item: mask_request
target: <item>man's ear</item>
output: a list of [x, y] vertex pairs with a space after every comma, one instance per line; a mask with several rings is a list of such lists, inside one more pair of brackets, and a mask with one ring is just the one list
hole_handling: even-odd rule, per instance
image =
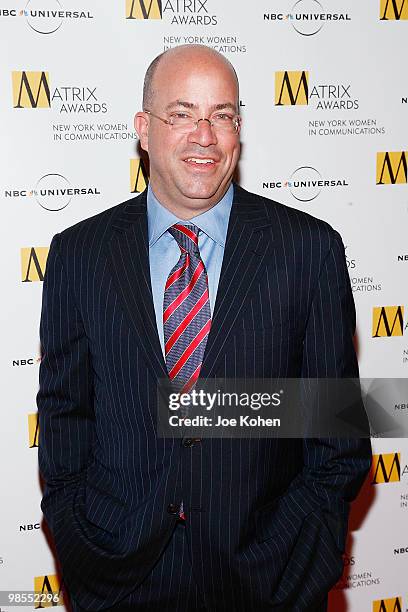
[[149, 121], [145, 113], [141, 112], [137, 112], [134, 119], [134, 126], [139, 138], [141, 148], [147, 152], [148, 152], [148, 135]]

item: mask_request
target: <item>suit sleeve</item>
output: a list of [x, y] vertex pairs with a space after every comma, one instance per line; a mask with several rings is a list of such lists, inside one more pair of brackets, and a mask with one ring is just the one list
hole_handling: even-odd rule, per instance
[[39, 419], [39, 464], [40, 472], [45, 482], [45, 488], [41, 506], [51, 529], [63, 512], [69, 493], [73, 491], [83, 477], [91, 455], [94, 436], [93, 394], [91, 368], [88, 341], [81, 316], [75, 300], [73, 288], [65, 269], [59, 250], [60, 235], [56, 235], [53, 239], [50, 248], [44, 281], [40, 329], [40, 337], [42, 357], [39, 376], [39, 390], [37, 396]]
[[[332, 234], [331, 246], [321, 270], [311, 305], [305, 336], [302, 369], [302, 378], [358, 378], [359, 372], [353, 341], [355, 329], [355, 309], [346, 262], [343, 242], [338, 232], [331, 230]], [[320, 507], [325, 517], [331, 532], [340, 551], [344, 550], [347, 527], [349, 504], [356, 496], [365, 479], [371, 463], [371, 444], [368, 438], [308, 438], [303, 441], [304, 468], [293, 488], [297, 502], [309, 508]], [[352, 408], [356, 411], [361, 411], [360, 421], [366, 418], [364, 406], [360, 398]]]
[[[357, 494], [368, 472], [371, 460], [371, 447], [369, 438], [339, 438], [304, 438], [303, 443], [303, 468], [277, 502], [274, 517], [274, 539], [269, 541], [271, 546], [275, 545], [276, 554], [286, 557], [286, 565], [277, 585], [272, 602], [283, 609], [312, 611], [319, 609], [328, 592], [344, 572], [342, 554], [346, 541], [349, 506]], [[304, 339], [302, 378], [358, 378], [358, 366], [353, 344], [355, 325], [355, 310], [341, 236], [329, 227], [332, 239], [326, 256], [323, 260], [310, 307]], [[361, 397], [353, 405], [353, 409], [365, 412]], [[304, 405], [315, 409], [306, 393]], [[317, 385], [318, 395], [322, 385]]]

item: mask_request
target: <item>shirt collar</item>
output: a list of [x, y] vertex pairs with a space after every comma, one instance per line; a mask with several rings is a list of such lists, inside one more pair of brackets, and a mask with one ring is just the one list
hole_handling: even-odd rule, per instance
[[173, 225], [177, 223], [184, 224], [193, 223], [199, 227], [201, 231], [207, 234], [210, 238], [223, 247], [225, 246], [229, 217], [232, 205], [233, 197], [233, 185], [231, 184], [227, 191], [219, 202], [207, 211], [187, 221], [178, 218], [158, 201], [150, 186], [148, 186], [147, 199], [148, 237], [150, 247]]

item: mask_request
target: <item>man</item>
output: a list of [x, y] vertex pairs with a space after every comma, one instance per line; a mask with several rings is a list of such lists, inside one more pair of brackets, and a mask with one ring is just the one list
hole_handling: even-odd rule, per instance
[[204, 46], [182, 46], [164, 53], [151, 64], [145, 78], [143, 112], [136, 113], [135, 126], [150, 162], [150, 186], [142, 195], [84, 221], [54, 237], [49, 255], [44, 286], [41, 332], [43, 351], [38, 399], [40, 422], [40, 469], [47, 485], [41, 506], [53, 533], [65, 583], [71, 594], [74, 610], [166, 610], [189, 611], [326, 610], [326, 594], [341, 575], [349, 503], [356, 495], [370, 466], [369, 440], [315, 439], [162, 439], [156, 434], [157, 381], [167, 377], [191, 390], [198, 378], [354, 377], [359, 375], [353, 344], [355, 313], [341, 238], [326, 222], [250, 193], [231, 182], [239, 157], [238, 82], [233, 68], [223, 56]]

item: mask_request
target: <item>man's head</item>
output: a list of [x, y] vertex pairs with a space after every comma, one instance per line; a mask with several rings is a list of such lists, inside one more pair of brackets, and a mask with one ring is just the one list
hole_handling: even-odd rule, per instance
[[169, 121], [174, 117], [186, 114], [197, 120], [205, 118], [211, 120], [217, 116], [218, 127], [212, 126], [209, 121], [200, 121], [187, 133], [169, 125], [150, 114], [143, 112], [136, 113], [135, 124], [142, 148], [148, 152], [150, 164], [150, 182], [153, 190], [161, 203], [184, 218], [190, 218], [207, 210], [220, 200], [230, 184], [239, 156], [239, 125], [236, 130], [221, 125], [224, 120], [239, 114], [238, 81], [233, 67], [225, 57], [210, 48], [199, 45], [185, 45], [166, 51], [153, 61], [146, 73], [143, 97], [143, 109]]

